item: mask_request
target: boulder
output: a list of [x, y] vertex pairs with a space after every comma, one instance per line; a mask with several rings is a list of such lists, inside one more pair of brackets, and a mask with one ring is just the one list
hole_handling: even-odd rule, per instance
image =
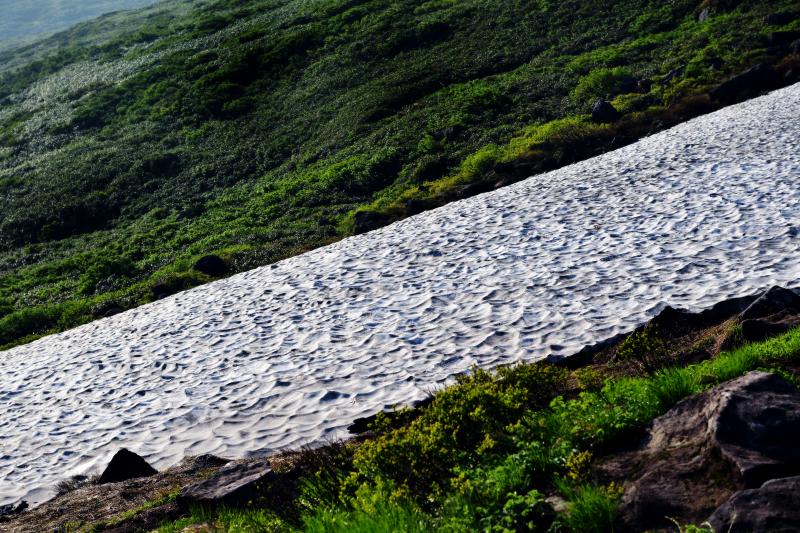
[[355, 213], [354, 220], [354, 234], [361, 234], [378, 229], [390, 223], [391, 219], [389, 215], [373, 211], [359, 211]]
[[771, 25], [782, 26], [787, 24], [798, 18], [798, 13], [790, 12], [779, 12], [770, 14], [764, 17], [764, 24]]
[[412, 216], [438, 207], [436, 203], [430, 201], [424, 200], [410, 199], [406, 201], [404, 208], [405, 214], [408, 216]]
[[623, 94], [634, 93], [639, 92], [639, 81], [637, 78], [630, 76], [624, 76], [618, 80], [618, 93]]
[[592, 121], [596, 123], [610, 123], [615, 122], [621, 118], [619, 111], [615, 109], [611, 103], [606, 100], [600, 99], [593, 105], [591, 115]]
[[193, 266], [193, 269], [209, 276], [216, 277], [221, 277], [225, 275], [229, 272], [229, 268], [227, 264], [223, 259], [216, 255], [207, 255], [197, 260]]
[[16, 505], [10, 504], [0, 506], [0, 523], [4, 519], [12, 517], [23, 513], [29, 506], [27, 502], [23, 500]]
[[124, 448], [122, 448], [115, 454], [110, 462], [99, 478], [98, 483], [102, 484], [125, 481], [131, 479], [150, 476], [159, 473], [140, 456]]
[[733, 533], [791, 533], [800, 531], [800, 476], [770, 480], [757, 489], [750, 489], [737, 492], [726, 502], [715, 511], [708, 520], [714, 531]]
[[773, 315], [773, 317], [758, 319], [744, 320], [741, 325], [742, 340], [746, 342], [758, 342], [781, 334], [791, 329], [800, 325], [800, 316]]
[[233, 507], [244, 506], [266, 490], [277, 480], [277, 474], [273, 472], [267, 460], [258, 460], [253, 462], [243, 463], [233, 463], [223, 467], [211, 477], [201, 482], [184, 487], [180, 492], [179, 501], [183, 507], [191, 505], [214, 506], [224, 505]]
[[790, 384], [778, 376], [762, 372], [751, 372], [746, 375], [679, 402], [670, 411], [653, 421], [644, 440], [635, 449], [618, 454], [601, 461], [599, 471], [602, 476], [625, 484], [620, 510], [620, 531], [631, 531], [675, 527], [667, 517], [674, 518], [683, 523], [700, 523], [740, 489], [760, 486], [766, 480], [800, 472], [800, 455], [796, 453], [796, 443], [800, 437], [800, 393]]
[[783, 31], [773, 32], [768, 35], [768, 42], [770, 46], [777, 47], [790, 45], [794, 40], [800, 39], [800, 30], [791, 30], [789, 31]]
[[715, 100], [726, 103], [732, 102], [742, 98], [773, 89], [779, 86], [781, 82], [779, 73], [772, 67], [763, 63], [759, 63], [753, 67], [739, 74], [734, 76], [711, 91], [710, 96]]
[[742, 321], [766, 317], [787, 311], [800, 311], [800, 295], [791, 290], [776, 286], [774, 286], [764, 293], [745, 309], [739, 316]]

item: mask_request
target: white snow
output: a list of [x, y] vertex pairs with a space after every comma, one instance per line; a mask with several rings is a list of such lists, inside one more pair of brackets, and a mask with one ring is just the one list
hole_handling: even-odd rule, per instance
[[750, 294], [775, 284], [794, 286], [800, 277], [800, 84], [700, 118], [617, 151], [391, 225], [386, 228], [218, 282], [0, 354], [0, 505], [24, 498], [36, 504], [49, 497], [56, 482], [72, 474], [99, 471], [118, 447], [129, 447], [162, 468], [189, 454], [211, 453], [231, 457], [298, 446], [342, 435], [351, 420], [390, 405], [410, 403], [475, 364], [486, 367], [570, 352], [641, 324], [667, 304], [697, 310], [728, 297]]

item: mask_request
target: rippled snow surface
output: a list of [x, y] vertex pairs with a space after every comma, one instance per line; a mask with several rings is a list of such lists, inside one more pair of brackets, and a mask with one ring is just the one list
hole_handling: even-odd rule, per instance
[[387, 228], [224, 280], [3, 353], [0, 361], [0, 504], [23, 498], [40, 503], [56, 482], [69, 475], [99, 470], [119, 446], [129, 447], [162, 468], [189, 454], [214, 453], [229, 457], [296, 446], [342, 434], [349, 421], [391, 404], [411, 402], [473, 364], [485, 366], [575, 352], [583, 346], [630, 329], [654, 315], [665, 303], [695, 309], [775, 284], [794, 285], [800, 278], [800, 85], [684, 124], [621, 150], [403, 221]]

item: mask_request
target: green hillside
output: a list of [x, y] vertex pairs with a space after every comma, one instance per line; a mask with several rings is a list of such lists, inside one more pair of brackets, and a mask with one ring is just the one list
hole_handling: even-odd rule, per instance
[[[0, 347], [89, 321], [115, 309], [132, 307], [212, 279], [192, 268], [196, 259], [211, 252], [222, 257], [233, 273], [263, 265], [465, 195], [464, 186], [476, 182], [483, 188], [487, 174], [512, 179], [606, 150], [678, 119], [710, 108], [696, 97], [733, 73], [759, 61], [787, 61], [765, 36], [770, 32], [799, 26], [797, 19], [781, 27], [764, 22], [767, 13], [798, 10], [797, 1], [585, 0], [209, 0], [201, 2], [168, 2], [156, 8], [101, 19], [13, 53], [0, 54]], [[623, 126], [592, 124], [586, 116], [596, 98], [615, 97], [614, 104], [625, 116]], [[707, 6], [711, 15], [701, 23], [697, 15]]]

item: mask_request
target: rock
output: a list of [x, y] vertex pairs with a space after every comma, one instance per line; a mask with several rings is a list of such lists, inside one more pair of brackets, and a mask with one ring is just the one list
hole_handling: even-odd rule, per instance
[[[798, 39], [790, 44], [790, 49], [791, 53], [796, 54], [800, 54], [800, 39]], [[792, 73], [787, 77], [793, 77]]]
[[494, 186], [493, 183], [486, 181], [480, 181], [478, 182], [472, 183], [465, 186], [459, 191], [459, 198], [463, 199], [468, 198], [494, 190]]
[[770, 46], [778, 47], [790, 45], [794, 41], [800, 38], [800, 30], [792, 30], [790, 31], [783, 31], [773, 32], [768, 35], [768, 42]]
[[766, 317], [786, 311], [800, 311], [800, 296], [791, 290], [775, 286], [764, 293], [744, 310], [739, 316], [742, 321]]
[[114, 302], [105, 302], [93, 310], [93, 316], [97, 318], [107, 318], [121, 313], [127, 310]]
[[463, 130], [463, 127], [459, 125], [454, 125], [432, 133], [431, 135], [437, 142], [454, 140]]
[[759, 487], [767, 479], [800, 473], [800, 457], [796, 452], [796, 443], [800, 437], [800, 393], [790, 384], [778, 376], [762, 372], [751, 372], [746, 375], [681, 401], [665, 414], [653, 421], [643, 442], [636, 449], [615, 455], [601, 462], [600, 471], [612, 480], [627, 481], [620, 508], [621, 531], [638, 531], [675, 526], [665, 517], [671, 517], [683, 523], [701, 522], [740, 488]]
[[354, 234], [362, 234], [383, 227], [391, 222], [391, 218], [386, 214], [373, 211], [359, 211], [355, 213], [354, 222]]
[[715, 511], [708, 520], [714, 531], [733, 533], [792, 533], [800, 530], [800, 477], [791, 477], [768, 481], [758, 489], [740, 490]]
[[23, 513], [29, 506], [27, 502], [23, 500], [16, 505], [10, 504], [0, 506], [0, 522], [5, 518], [9, 518]]
[[593, 122], [598, 123], [609, 123], [616, 122], [621, 116], [619, 112], [615, 109], [611, 103], [602, 99], [596, 102], [592, 108], [591, 117]]
[[621, 94], [635, 93], [639, 91], [639, 81], [637, 78], [630, 76], [623, 76], [618, 82], [618, 93]]
[[722, 102], [732, 102], [740, 98], [748, 96], [772, 89], [780, 85], [780, 76], [774, 68], [763, 63], [759, 63], [753, 67], [731, 78], [714, 89], [710, 93], [712, 99]]
[[193, 266], [193, 269], [209, 276], [216, 277], [221, 277], [225, 275], [229, 272], [229, 268], [227, 264], [223, 259], [216, 255], [207, 255], [197, 260]]
[[700, 12], [698, 16], [698, 20], [699, 22], [703, 22], [707, 21], [710, 17], [710, 9], [711, 8], [707, 7]]
[[253, 461], [255, 462], [230, 464], [221, 468], [218, 472], [208, 479], [183, 488], [179, 496], [179, 501], [183, 506], [192, 505], [215, 506], [222, 505], [235, 507], [246, 505], [276, 481], [277, 477], [266, 460]]
[[742, 321], [741, 327], [742, 339], [747, 342], [758, 342], [781, 334], [799, 325], [800, 325], [800, 317], [796, 316], [780, 317], [780, 315], [774, 315], [780, 318], [754, 319]]
[[408, 216], [412, 216], [432, 209], [438, 206], [434, 202], [423, 200], [409, 199], [411, 200], [406, 201], [404, 208], [405, 214]]
[[798, 17], [798, 13], [786, 12], [777, 12], [779, 13], [768, 14], [764, 19], [764, 23], [768, 25], [773, 25], [782, 26], [787, 24], [793, 21]]
[[683, 75], [684, 67], [680, 67], [670, 71], [670, 72], [660, 78], [659, 80], [661, 84], [667, 84], [675, 79], [679, 78]]
[[99, 478], [98, 483], [102, 484], [118, 482], [136, 478], [147, 477], [159, 473], [140, 456], [124, 448], [122, 448], [115, 454], [110, 462]]

